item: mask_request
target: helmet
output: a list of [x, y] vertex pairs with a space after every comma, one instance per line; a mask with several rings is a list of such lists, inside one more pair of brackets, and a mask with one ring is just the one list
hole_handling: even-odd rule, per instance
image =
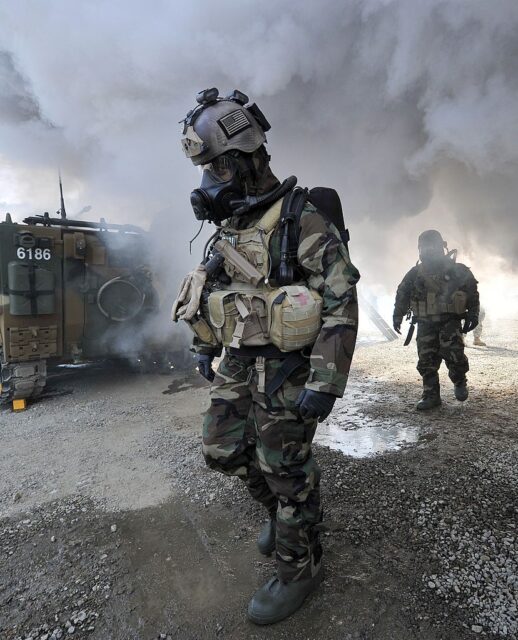
[[228, 151], [235, 150], [251, 154], [267, 141], [265, 133], [270, 129], [270, 125], [256, 104], [245, 107], [249, 100], [248, 96], [236, 89], [228, 97], [220, 97], [217, 88], [203, 90], [197, 96], [198, 106], [188, 113], [184, 121], [183, 137], [181, 142], [185, 155], [190, 158], [195, 166], [206, 164], [218, 156]]
[[418, 244], [419, 256], [422, 262], [434, 261], [441, 259], [445, 256], [445, 251], [446, 243], [443, 239], [441, 234], [436, 230], [428, 230], [421, 233], [418, 239]]
[[220, 97], [217, 87], [199, 92], [196, 98], [199, 105], [189, 112], [184, 120], [182, 147], [186, 156], [190, 158], [194, 165], [202, 168], [202, 179], [200, 187], [191, 193], [191, 204], [197, 219], [218, 224], [235, 214], [239, 215], [270, 203], [288, 190], [285, 185], [281, 185], [269, 168], [269, 157], [265, 149], [266, 132], [271, 128], [262, 111], [254, 104], [246, 106], [250, 98], [236, 89], [226, 97]]
[[428, 247], [432, 246], [443, 250], [446, 245], [443, 239], [441, 234], [436, 230], [428, 230], [421, 233], [418, 239], [418, 248], [421, 249], [421, 247]]

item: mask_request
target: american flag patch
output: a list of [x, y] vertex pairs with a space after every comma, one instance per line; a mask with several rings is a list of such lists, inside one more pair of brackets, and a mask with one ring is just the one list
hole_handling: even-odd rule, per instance
[[242, 131], [252, 126], [245, 113], [241, 109], [237, 109], [218, 120], [218, 123], [223, 130], [227, 138], [231, 138]]

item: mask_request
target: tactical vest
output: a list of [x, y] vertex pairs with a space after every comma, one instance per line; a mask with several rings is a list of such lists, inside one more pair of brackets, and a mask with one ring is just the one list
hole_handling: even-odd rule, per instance
[[430, 275], [425, 273], [420, 263], [417, 268], [418, 272], [413, 292], [410, 306], [413, 313], [417, 319], [426, 319], [433, 320], [445, 315], [452, 315], [461, 316], [465, 314], [467, 307], [467, 293], [459, 289], [459, 283], [455, 275], [448, 271], [437, 275]]
[[317, 292], [309, 288], [304, 281], [278, 287], [270, 283], [271, 264], [270, 241], [279, 222], [282, 203], [282, 198], [272, 206], [253, 227], [238, 230], [227, 225], [221, 229], [220, 238], [227, 240], [241, 255], [263, 275], [263, 280], [256, 286], [247, 283], [236, 268], [225, 259], [224, 269], [230, 279], [230, 284], [220, 286], [203, 301], [200, 308], [202, 322], [201, 331], [196, 331], [196, 323], [191, 327], [204, 343], [221, 345], [233, 348], [274, 345], [283, 352], [295, 351], [314, 344], [321, 327], [322, 298]]

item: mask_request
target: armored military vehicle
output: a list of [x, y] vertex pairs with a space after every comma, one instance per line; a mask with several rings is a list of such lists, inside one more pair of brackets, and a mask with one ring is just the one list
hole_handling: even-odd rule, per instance
[[38, 396], [46, 385], [48, 364], [124, 356], [135, 356], [146, 348], [141, 337], [143, 329], [158, 307], [158, 296], [153, 285], [149, 264], [148, 234], [137, 226], [84, 221], [67, 219], [62, 198], [61, 211], [53, 218], [47, 213], [26, 218], [22, 224], [13, 222], [9, 213], [0, 224], [0, 402], [17, 401]]

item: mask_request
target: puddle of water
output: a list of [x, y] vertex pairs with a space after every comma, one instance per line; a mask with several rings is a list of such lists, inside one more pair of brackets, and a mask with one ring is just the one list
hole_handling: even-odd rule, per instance
[[398, 424], [387, 426], [366, 426], [351, 430], [346, 430], [341, 426], [330, 422], [319, 426], [315, 438], [315, 442], [355, 458], [364, 458], [383, 453], [400, 450], [405, 445], [417, 443], [419, 439], [419, 428], [405, 426]]
[[85, 362], [81, 363], [68, 363], [60, 364], [55, 367], [58, 369], [82, 369], [89, 368], [95, 365], [97, 363], [89, 362]]

